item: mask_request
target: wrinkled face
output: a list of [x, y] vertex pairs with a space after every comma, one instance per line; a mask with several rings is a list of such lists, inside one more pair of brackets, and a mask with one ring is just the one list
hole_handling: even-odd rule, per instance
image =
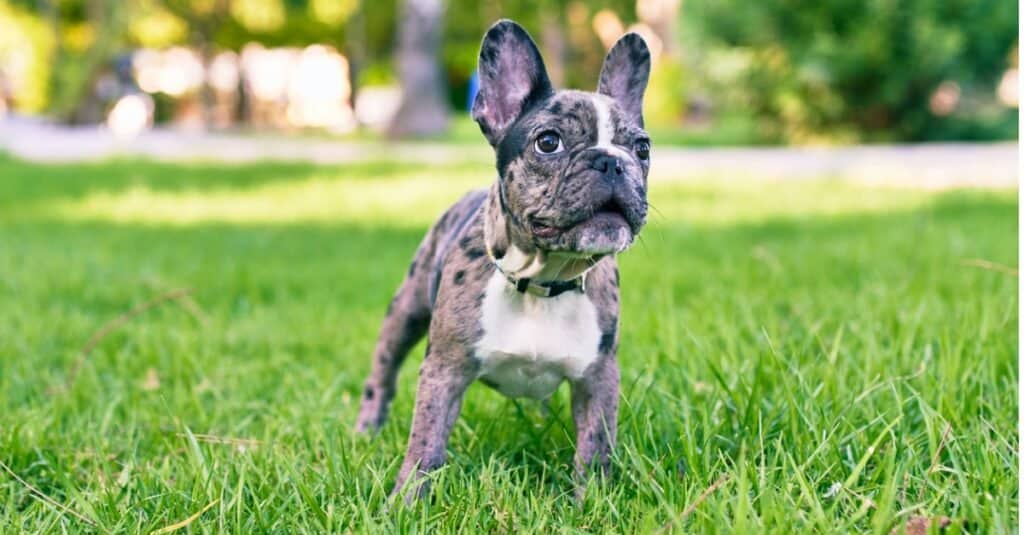
[[573, 91], [560, 91], [536, 105], [511, 125], [497, 146], [499, 183], [505, 209], [520, 235], [528, 239], [540, 250], [578, 253], [583, 256], [611, 254], [625, 250], [639, 233], [646, 220], [647, 208], [646, 193], [651, 141], [636, 119], [628, 117], [614, 99], [602, 94]]

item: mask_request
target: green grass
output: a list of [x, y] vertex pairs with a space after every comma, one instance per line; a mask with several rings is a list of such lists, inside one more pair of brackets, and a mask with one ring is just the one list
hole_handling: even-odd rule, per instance
[[[188, 529], [200, 533], [393, 531], [650, 532], [662, 526], [682, 532], [886, 533], [912, 516], [948, 516], [981, 533], [1013, 532], [1017, 525], [1017, 278], [974, 260], [1017, 266], [1016, 192], [925, 192], [832, 182], [677, 181], [658, 176], [650, 197], [656, 209], [643, 241], [623, 256], [622, 397], [614, 480], [592, 486], [581, 508], [574, 504], [570, 477], [573, 443], [566, 386], [556, 394], [549, 413], [528, 402], [519, 407], [483, 386], [472, 387], [449, 445], [450, 463], [438, 473], [433, 502], [385, 511], [385, 500], [404, 450], [422, 345], [406, 365], [390, 422], [374, 440], [350, 432], [379, 322], [424, 229], [448, 202], [492, 176], [491, 170], [466, 164], [435, 168], [377, 163], [332, 168], [289, 163], [233, 166], [117, 161], [93, 165], [40, 166], [0, 157], [0, 461], [50, 499], [99, 525], [95, 528], [37, 497], [0, 469], [0, 532], [147, 532], [201, 514]], [[138, 304], [173, 288], [191, 288], [198, 312], [175, 301], [159, 304], [103, 338], [73, 376], [82, 346], [101, 326]]]

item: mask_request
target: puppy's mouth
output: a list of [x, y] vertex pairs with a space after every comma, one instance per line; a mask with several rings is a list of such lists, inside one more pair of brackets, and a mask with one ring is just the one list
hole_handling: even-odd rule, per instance
[[542, 239], [552, 239], [571, 231], [584, 230], [589, 228], [600, 229], [625, 228], [632, 233], [633, 229], [625, 209], [618, 200], [612, 197], [584, 217], [566, 225], [559, 225], [547, 219], [531, 218], [530, 227], [532, 234], [536, 237]]

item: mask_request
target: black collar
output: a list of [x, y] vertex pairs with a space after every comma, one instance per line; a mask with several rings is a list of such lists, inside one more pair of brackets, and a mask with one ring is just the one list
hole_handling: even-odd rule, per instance
[[516, 279], [502, 272], [502, 273], [508, 281], [519, 293], [528, 293], [540, 297], [554, 297], [571, 290], [576, 290], [582, 293], [585, 291], [585, 284], [584, 275], [571, 280], [561, 281], [562, 280], [540, 282], [536, 282], [528, 278], [524, 278]]

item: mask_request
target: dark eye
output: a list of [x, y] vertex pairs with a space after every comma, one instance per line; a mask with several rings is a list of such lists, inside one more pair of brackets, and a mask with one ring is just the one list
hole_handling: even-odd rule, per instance
[[641, 140], [636, 142], [634, 146], [634, 150], [638, 157], [642, 160], [648, 160], [650, 151], [650, 142], [647, 140]]
[[552, 154], [560, 152], [564, 149], [560, 136], [555, 131], [545, 131], [538, 136], [535, 142], [535, 149], [538, 153], [547, 154]]

